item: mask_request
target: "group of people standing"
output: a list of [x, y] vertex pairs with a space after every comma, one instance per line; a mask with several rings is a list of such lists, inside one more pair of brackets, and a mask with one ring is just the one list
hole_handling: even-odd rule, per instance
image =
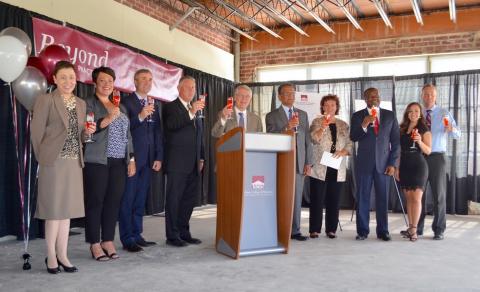
[[[156, 243], [142, 237], [144, 208], [152, 174], [163, 169], [167, 176], [165, 218], [166, 244], [181, 247], [202, 242], [191, 235], [189, 223], [200, 185], [200, 177], [205, 161], [203, 120], [197, 117], [206, 104], [202, 99], [193, 100], [196, 93], [195, 78], [183, 76], [178, 83], [178, 97], [163, 106], [148, 95], [153, 85], [153, 74], [147, 69], [139, 69], [134, 76], [135, 92], [120, 99], [120, 93], [114, 90], [115, 71], [108, 67], [98, 67], [92, 73], [92, 80], [95, 86], [94, 94], [84, 99], [75, 96], [76, 74], [73, 65], [65, 60], [56, 64], [53, 78], [57, 88], [52, 92], [38, 97], [34, 105], [31, 132], [33, 149], [40, 168], [36, 217], [45, 220], [45, 237], [47, 248], [46, 266], [49, 273], [74, 272], [79, 271], [69, 260], [67, 255], [68, 237], [71, 218], [85, 217], [85, 239], [90, 245], [91, 257], [98, 261], [107, 261], [119, 258], [114, 242], [116, 223], [119, 222], [120, 240], [124, 249], [130, 252], [138, 252]], [[320, 161], [326, 151], [337, 159], [352, 155], [355, 141], [358, 145], [355, 168], [357, 215], [357, 240], [367, 239], [369, 232], [370, 194], [373, 183], [376, 199], [377, 238], [390, 241], [387, 213], [389, 176], [396, 176], [405, 194], [410, 226], [402, 234], [414, 242], [423, 231], [422, 197], [428, 179], [431, 183], [434, 204], [433, 239], [442, 239], [445, 228], [446, 168], [445, 154], [448, 135], [458, 139], [460, 133], [452, 116], [445, 110], [436, 105], [436, 88], [428, 83], [422, 90], [422, 98], [425, 109], [416, 101], [407, 106], [400, 127], [392, 112], [379, 107], [380, 97], [377, 89], [369, 88], [363, 94], [368, 107], [353, 114], [350, 124], [337, 117], [341, 106], [337, 95], [325, 95], [320, 102], [320, 115], [309, 124], [307, 113], [295, 107], [295, 85], [287, 83], [277, 87], [281, 106], [266, 115], [266, 132], [281, 133], [291, 129], [295, 132], [296, 150], [294, 209], [291, 238], [303, 242], [309, 238], [301, 233], [301, 208], [305, 175], [311, 178], [309, 237], [318, 238], [322, 228], [324, 205], [326, 210], [325, 233], [329, 238], [336, 238], [339, 215], [339, 197], [346, 178], [347, 159], [343, 159], [338, 169], [325, 166]], [[227, 105], [220, 112], [210, 134], [216, 138], [236, 127], [244, 127], [247, 132], [263, 132], [263, 125], [260, 117], [248, 110], [252, 97], [252, 90], [246, 84], [235, 87], [234, 97], [235, 105]]]
[[130, 252], [138, 252], [156, 243], [142, 237], [145, 203], [153, 171], [158, 172], [163, 168], [167, 174], [166, 221], [167, 244], [179, 247], [202, 242], [191, 236], [189, 222], [194, 206], [204, 159], [203, 126], [200, 120], [195, 118], [198, 110], [204, 108], [204, 103], [199, 101], [191, 102], [195, 94], [195, 80], [188, 76], [181, 77], [178, 86], [179, 97], [164, 107], [148, 95], [153, 85], [153, 74], [147, 69], [139, 69], [134, 76], [135, 92], [120, 99], [120, 92], [114, 91], [115, 71], [108, 67], [99, 67], [92, 71], [92, 80], [95, 86], [94, 94], [83, 99], [74, 95], [76, 83], [76, 73], [73, 65], [65, 60], [56, 64], [53, 76], [56, 89], [50, 93], [38, 97], [34, 106], [31, 133], [34, 152], [39, 165], [38, 199], [35, 217], [45, 220], [45, 238], [47, 247], [46, 268], [49, 273], [56, 274], [63, 270], [70, 273], [79, 271], [69, 260], [67, 255], [68, 239], [71, 218], [85, 217], [85, 239], [90, 245], [91, 257], [98, 261], [107, 261], [119, 258], [114, 242], [116, 223], [119, 222], [120, 239], [124, 249]]
[[[358, 145], [356, 159], [354, 163], [354, 177], [356, 185], [356, 194], [357, 218], [356, 222], [357, 240], [364, 240], [369, 237], [370, 203], [372, 184], [375, 190], [376, 228], [376, 238], [386, 241], [391, 241], [388, 225], [388, 196], [391, 177], [399, 181], [406, 198], [409, 223], [409, 228], [400, 233], [414, 242], [423, 232], [423, 224], [425, 213], [421, 211], [425, 201], [424, 192], [428, 181], [432, 189], [434, 218], [432, 226], [435, 240], [441, 240], [446, 227], [446, 163], [445, 156], [448, 137], [459, 138], [460, 134], [452, 115], [446, 110], [436, 105], [436, 87], [427, 83], [422, 89], [423, 106], [417, 102], [410, 103], [405, 110], [400, 126], [393, 112], [379, 107], [380, 97], [378, 89], [369, 87], [363, 94], [367, 107], [354, 113], [349, 124], [337, 117], [340, 109], [339, 97], [332, 94], [322, 97], [320, 104], [320, 115], [309, 124], [307, 113], [295, 107], [295, 85], [288, 83], [278, 86], [278, 96], [281, 106], [267, 114], [265, 119], [266, 131], [270, 133], [281, 133], [287, 130], [294, 130], [296, 143], [296, 169], [293, 219], [291, 238], [303, 242], [309, 238], [300, 231], [301, 208], [305, 177], [310, 176], [310, 205], [309, 234], [310, 238], [318, 238], [322, 228], [323, 212], [325, 208], [325, 233], [327, 237], [333, 239], [337, 237], [336, 233], [339, 222], [339, 198], [346, 180], [347, 161], [343, 158], [338, 169], [321, 164], [323, 153], [328, 152], [335, 158], [342, 158], [352, 155], [355, 141]], [[227, 104], [219, 114], [219, 118], [212, 130], [212, 136], [218, 137], [235, 127], [242, 126], [249, 132], [262, 132], [260, 119], [256, 114], [246, 111], [251, 100], [252, 92], [246, 85], [240, 85], [235, 92], [235, 107], [230, 110]]]

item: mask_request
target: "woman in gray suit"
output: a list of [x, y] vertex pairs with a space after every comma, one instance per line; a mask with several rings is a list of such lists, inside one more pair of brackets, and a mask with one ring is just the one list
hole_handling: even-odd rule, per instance
[[31, 139], [36, 158], [39, 164], [38, 191], [36, 218], [45, 219], [45, 237], [47, 248], [47, 257], [45, 261], [48, 273], [56, 274], [60, 272], [59, 266], [62, 266], [65, 272], [76, 272], [77, 268], [71, 264], [67, 256], [67, 252], [70, 218], [84, 217], [83, 196], [83, 184], [82, 169], [83, 165], [82, 148], [82, 141], [85, 133], [90, 134], [94, 132], [95, 126], [84, 129], [86, 113], [86, 105], [84, 101], [73, 94], [76, 84], [76, 75], [73, 65], [66, 61], [61, 61], [56, 64], [53, 75], [54, 82], [58, 88], [51, 93], [39, 96], [36, 101], [33, 110], [33, 117], [31, 127]]
[[[346, 178], [346, 160], [344, 157], [350, 155], [352, 151], [352, 143], [349, 137], [349, 127], [347, 123], [340, 119], [336, 118], [340, 109], [339, 98], [335, 95], [327, 95], [321, 98], [320, 107], [322, 116], [313, 120], [310, 129], [311, 140], [313, 145], [313, 164], [310, 181], [311, 185], [310, 200], [310, 207], [309, 230], [311, 238], [318, 238], [322, 225], [324, 200], [326, 209], [325, 228], [326, 235], [330, 238], [336, 238], [336, 232], [338, 223], [339, 211], [339, 200], [341, 191]], [[343, 158], [339, 170], [320, 164], [324, 152], [332, 153], [335, 158]]]
[[109, 99], [114, 89], [115, 72], [110, 67], [100, 67], [93, 70], [92, 79], [95, 85], [95, 92], [93, 96], [86, 99], [87, 105], [87, 113], [93, 113], [97, 124], [97, 130], [93, 136], [94, 141], [85, 145], [85, 166], [84, 171], [85, 193], [85, 215], [86, 219], [85, 232], [86, 241], [90, 244], [90, 250], [93, 258], [98, 261], [104, 261], [118, 258], [114, 242], [115, 229], [127, 175], [131, 177], [136, 173], [129, 119], [126, 114], [126, 109], [120, 103], [116, 104]]

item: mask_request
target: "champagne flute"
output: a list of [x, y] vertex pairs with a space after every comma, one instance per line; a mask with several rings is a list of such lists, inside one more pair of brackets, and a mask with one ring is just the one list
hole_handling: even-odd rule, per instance
[[449, 117], [446, 113], [443, 117], [443, 123], [445, 127], [448, 127], [449, 125]]
[[[85, 128], [88, 128], [93, 125], [94, 121], [94, 114], [93, 112], [89, 112], [87, 115], [85, 124]], [[85, 143], [91, 143], [96, 141], [92, 139], [92, 134], [88, 134], [87, 139], [86, 138]]]
[[[227, 105], [226, 105], [228, 110], [233, 110], [233, 97], [228, 97], [227, 100]], [[231, 113], [228, 119], [233, 119], [232, 115]]]
[[[200, 96], [199, 94], [198, 100], [205, 104], [205, 99], [207, 95], [208, 94], [201, 94]], [[204, 110], [202, 109], [203, 110], [199, 110], [199, 113], [198, 118], [203, 119], [205, 118], [204, 114]]]
[[[371, 112], [372, 118], [373, 116], [376, 120], [377, 116], [377, 111], [375, 107], [372, 107]], [[369, 126], [374, 127], [374, 123], [373, 123]]]
[[114, 90], [113, 93], [112, 101], [115, 106], [118, 107], [119, 107], [120, 103], [121, 100], [119, 91], [118, 90]]
[[417, 128], [413, 128], [411, 132], [411, 136], [410, 137], [412, 141], [412, 147], [411, 145], [410, 149], [416, 149], [416, 144], [414, 140], [415, 135], [417, 134], [418, 130]]
[[[292, 113], [292, 120], [295, 119], [298, 121], [299, 115], [298, 117], [298, 112], [294, 111]], [[293, 128], [295, 134], [299, 133], [298, 132], [298, 126], [296, 126], [295, 128], [294, 126], [294, 130]]]
[[[155, 104], [155, 100], [150, 96], [147, 96], [147, 101], [148, 105], [153, 105]], [[150, 114], [147, 119], [147, 122], [154, 122], [154, 120], [152, 116], [154, 115], [152, 114]]]

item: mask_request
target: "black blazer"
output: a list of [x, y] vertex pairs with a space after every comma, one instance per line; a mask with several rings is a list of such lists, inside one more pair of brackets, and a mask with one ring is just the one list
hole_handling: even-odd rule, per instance
[[130, 130], [133, 142], [135, 160], [137, 168], [145, 166], [151, 167], [155, 160], [163, 161], [163, 136], [160, 116], [157, 114], [159, 109], [158, 102], [155, 102], [155, 112], [152, 116], [153, 122], [148, 122], [147, 119], [140, 122], [138, 115], [143, 108], [136, 94], [134, 92], [126, 97], [121, 99], [121, 102], [126, 109], [130, 122]]
[[166, 172], [186, 173], [185, 174], [191, 173], [194, 168], [198, 169], [198, 164], [199, 160], [205, 160], [204, 152], [203, 131], [203, 120], [195, 118], [191, 120], [187, 110], [178, 98], [173, 101], [164, 105], [163, 110], [163, 116], [165, 135], [165, 166]]

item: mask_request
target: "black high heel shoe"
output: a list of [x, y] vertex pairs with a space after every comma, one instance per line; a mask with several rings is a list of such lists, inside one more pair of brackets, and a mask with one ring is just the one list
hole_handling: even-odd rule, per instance
[[57, 274], [61, 272], [60, 268], [58, 267], [60, 266], [58, 266], [54, 268], [49, 268], [48, 265], [48, 257], [46, 257], [45, 259], [46, 269], [47, 267], [47, 272], [51, 274]]
[[69, 273], [73, 273], [78, 272], [78, 269], [74, 266], [69, 267], [64, 265], [64, 264], [60, 262], [60, 261], [57, 256], [57, 261], [58, 265], [62, 267], [63, 268], [65, 272]]

